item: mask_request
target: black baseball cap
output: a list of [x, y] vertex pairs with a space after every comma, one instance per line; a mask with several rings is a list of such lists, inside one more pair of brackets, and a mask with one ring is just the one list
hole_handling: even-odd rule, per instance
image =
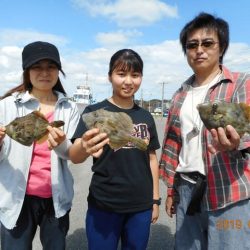
[[44, 59], [48, 59], [54, 61], [57, 65], [60, 71], [61, 67], [61, 65], [60, 56], [57, 47], [52, 44], [47, 42], [37, 41], [36, 41], [25, 46], [22, 53], [22, 64], [23, 70], [27, 69], [35, 63], [39, 61]]

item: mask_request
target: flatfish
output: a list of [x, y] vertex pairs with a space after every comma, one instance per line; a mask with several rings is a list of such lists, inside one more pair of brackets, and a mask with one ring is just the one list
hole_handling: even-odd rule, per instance
[[233, 126], [240, 136], [244, 135], [246, 133], [250, 134], [250, 127], [249, 123], [250, 119], [250, 106], [244, 103], [229, 103], [221, 101], [217, 101], [215, 102], [207, 102], [199, 104], [197, 107], [200, 117], [207, 129], [222, 127], [224, 128], [228, 125]]
[[98, 110], [91, 112], [83, 114], [82, 118], [84, 122], [88, 128], [99, 128], [101, 132], [107, 133], [110, 141], [109, 144], [112, 149], [118, 149], [125, 146], [129, 143], [131, 143], [137, 148], [144, 151], [147, 149], [147, 143], [143, 139], [132, 136], [134, 129], [132, 120], [126, 113], [122, 112], [112, 112], [102, 109], [98, 109]]
[[38, 111], [33, 111], [33, 112], [27, 115], [20, 117], [15, 118], [12, 122], [5, 126], [6, 130], [6, 134], [10, 137], [23, 145], [27, 146], [31, 146], [34, 141], [38, 142], [39, 143], [43, 142], [48, 134], [47, 126], [49, 125], [53, 127], [60, 127], [64, 125], [64, 122], [59, 120], [58, 121], [54, 121], [50, 123], [48, 121], [44, 116], [43, 114]]

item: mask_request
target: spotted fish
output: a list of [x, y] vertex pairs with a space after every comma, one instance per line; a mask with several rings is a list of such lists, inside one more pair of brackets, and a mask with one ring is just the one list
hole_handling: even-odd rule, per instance
[[112, 112], [102, 109], [100, 109], [95, 111], [83, 114], [82, 118], [84, 122], [88, 128], [99, 128], [101, 132], [107, 133], [110, 141], [109, 144], [112, 149], [117, 149], [122, 147], [128, 144], [129, 142], [139, 149], [145, 151], [147, 148], [147, 143], [143, 139], [132, 136], [134, 128], [132, 120], [126, 113], [122, 112]]
[[250, 134], [250, 106], [244, 103], [229, 103], [221, 101], [215, 102], [210, 102], [198, 104], [197, 108], [200, 116], [205, 126], [209, 129], [221, 127], [225, 128], [228, 124], [234, 127], [240, 136], [242, 136], [246, 133]]
[[22, 117], [18, 117], [16, 118], [11, 122], [7, 125], [5, 126], [6, 130], [6, 134], [10, 137], [23, 145], [27, 146], [31, 146], [34, 141], [36, 141], [39, 143], [43, 142], [48, 134], [47, 126], [49, 125], [53, 127], [60, 127], [64, 125], [64, 122], [59, 120], [60, 121], [54, 121], [50, 123], [48, 121], [44, 116], [43, 114], [38, 111], [33, 111], [33, 112], [29, 114]]

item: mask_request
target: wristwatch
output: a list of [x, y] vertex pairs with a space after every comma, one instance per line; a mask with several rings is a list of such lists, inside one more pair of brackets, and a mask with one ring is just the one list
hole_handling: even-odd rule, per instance
[[153, 204], [161, 205], [161, 198], [157, 199], [153, 199]]

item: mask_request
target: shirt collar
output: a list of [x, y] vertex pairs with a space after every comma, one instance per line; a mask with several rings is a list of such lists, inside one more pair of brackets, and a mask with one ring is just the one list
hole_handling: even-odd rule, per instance
[[[221, 80], [225, 81], [226, 80], [230, 82], [233, 82], [233, 76], [232, 72], [228, 70], [225, 66], [221, 65], [220, 65], [222, 72], [223, 76]], [[182, 86], [184, 90], [188, 90], [194, 81], [195, 77], [194, 73], [192, 76], [191, 76], [184, 82]]]
[[[37, 100], [36, 98], [31, 95], [30, 95], [29, 91], [25, 91], [27, 92], [16, 92], [12, 94], [15, 97], [16, 101], [16, 102], [25, 103], [32, 100]], [[62, 93], [57, 91], [55, 91], [56, 95], [58, 96], [58, 100], [57, 103], [60, 103], [64, 101], [70, 99]]]

